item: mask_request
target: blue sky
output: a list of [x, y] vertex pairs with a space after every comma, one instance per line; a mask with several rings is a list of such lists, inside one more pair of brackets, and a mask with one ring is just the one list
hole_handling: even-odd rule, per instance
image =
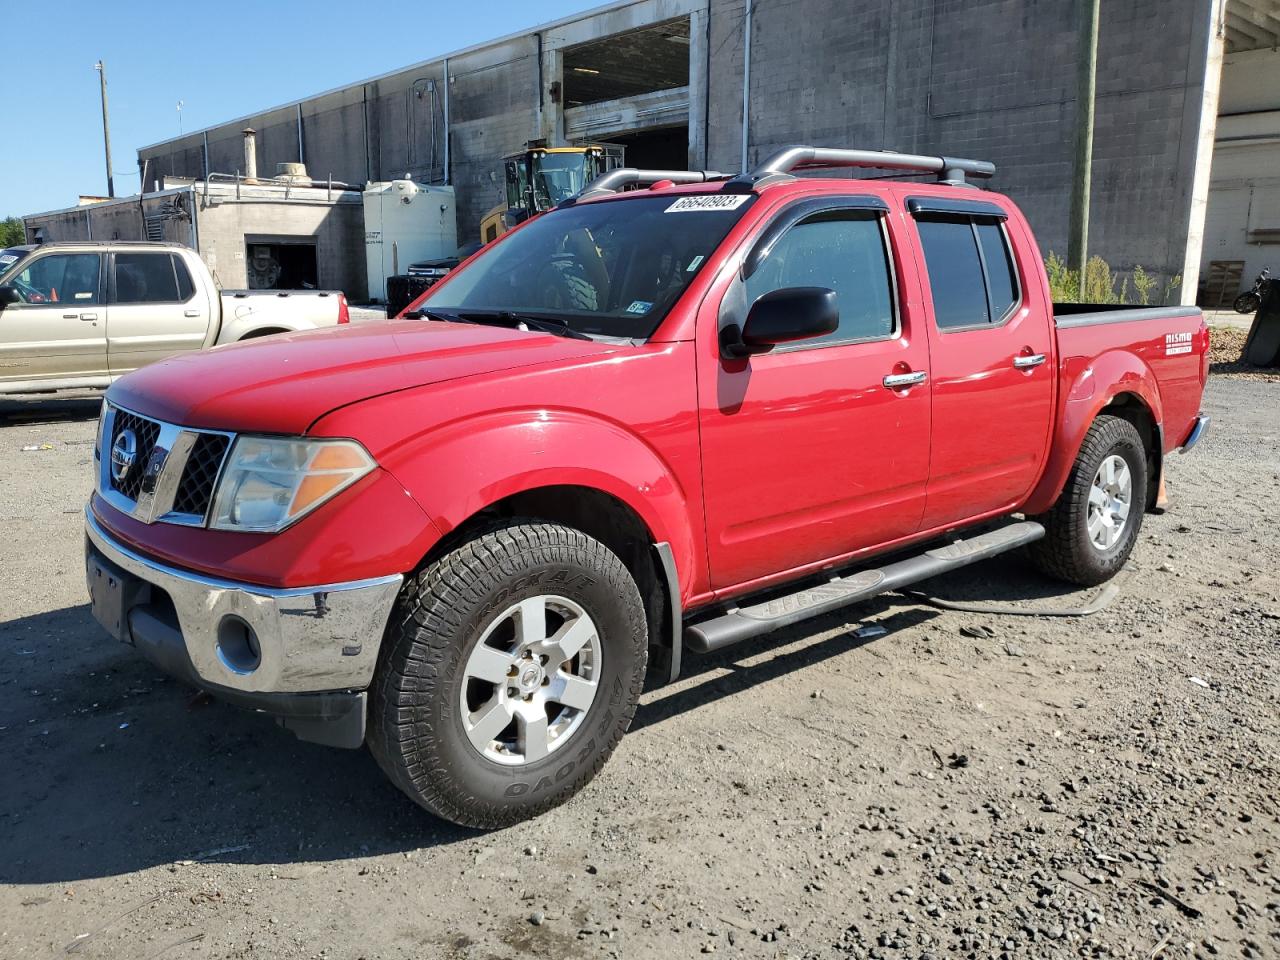
[[182, 99], [181, 128], [188, 132], [400, 67], [600, 5], [604, 0], [489, 0], [477, 3], [405, 3], [310, 0], [306, 3], [226, 2], [213, 5], [150, 5], [81, 0], [13, 0], [0, 15], [0, 36], [10, 41], [0, 148], [0, 219], [74, 205], [79, 194], [107, 193], [96, 60], [106, 61], [116, 196], [138, 192], [136, 149], [179, 133], [178, 101]]

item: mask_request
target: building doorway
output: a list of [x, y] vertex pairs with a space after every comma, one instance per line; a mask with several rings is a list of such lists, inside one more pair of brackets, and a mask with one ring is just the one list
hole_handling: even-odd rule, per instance
[[317, 245], [314, 237], [265, 237], [245, 236], [247, 288], [253, 290], [290, 289], [315, 289], [319, 288]]

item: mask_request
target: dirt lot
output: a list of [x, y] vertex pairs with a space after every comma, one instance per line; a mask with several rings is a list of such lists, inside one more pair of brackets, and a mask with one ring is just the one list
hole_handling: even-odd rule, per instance
[[[0, 429], [0, 530], [0, 957], [304, 957], [308, 958], [681, 957], [710, 952], [745, 957], [1280, 957], [1280, 684], [1280, 383], [1215, 376], [1205, 404], [1217, 422], [1195, 456], [1175, 457], [1169, 475], [1174, 510], [1148, 518], [1118, 600], [1090, 619], [1017, 618], [945, 611], [895, 596], [711, 660], [696, 660], [680, 685], [646, 694], [634, 727], [602, 774], [576, 801], [532, 823], [486, 836], [433, 821], [384, 782], [368, 755], [302, 744], [267, 721], [194, 696], [103, 636], [87, 614], [81, 565], [81, 507], [88, 491], [96, 402], [4, 405]], [[1058, 606], [1086, 600], [1034, 575], [1012, 558], [928, 584], [936, 596]], [[859, 639], [855, 629], [880, 624], [886, 635]]]

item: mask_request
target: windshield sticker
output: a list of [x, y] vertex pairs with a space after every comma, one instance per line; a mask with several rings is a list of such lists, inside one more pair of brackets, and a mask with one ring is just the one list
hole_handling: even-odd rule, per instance
[[715, 194], [686, 196], [674, 201], [664, 212], [669, 213], [734, 210], [750, 199], [750, 195], [746, 194], [729, 195]]
[[631, 314], [643, 315], [649, 311], [653, 306], [652, 302], [636, 300], [631, 303], [627, 308], [625, 312]]
[[5, 266], [11, 264], [19, 258], [14, 255], [5, 255], [0, 257], [0, 266]]
[[691, 272], [697, 269], [698, 266], [702, 263], [705, 258], [703, 255], [698, 255], [692, 260], [686, 268], [686, 272]]

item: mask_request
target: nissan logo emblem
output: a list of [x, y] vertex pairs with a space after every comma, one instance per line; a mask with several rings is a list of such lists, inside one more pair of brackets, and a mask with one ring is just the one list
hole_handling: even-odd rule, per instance
[[112, 445], [110, 459], [112, 479], [118, 483], [124, 480], [130, 473], [135, 463], [137, 455], [137, 439], [133, 430], [126, 428], [119, 433]]

